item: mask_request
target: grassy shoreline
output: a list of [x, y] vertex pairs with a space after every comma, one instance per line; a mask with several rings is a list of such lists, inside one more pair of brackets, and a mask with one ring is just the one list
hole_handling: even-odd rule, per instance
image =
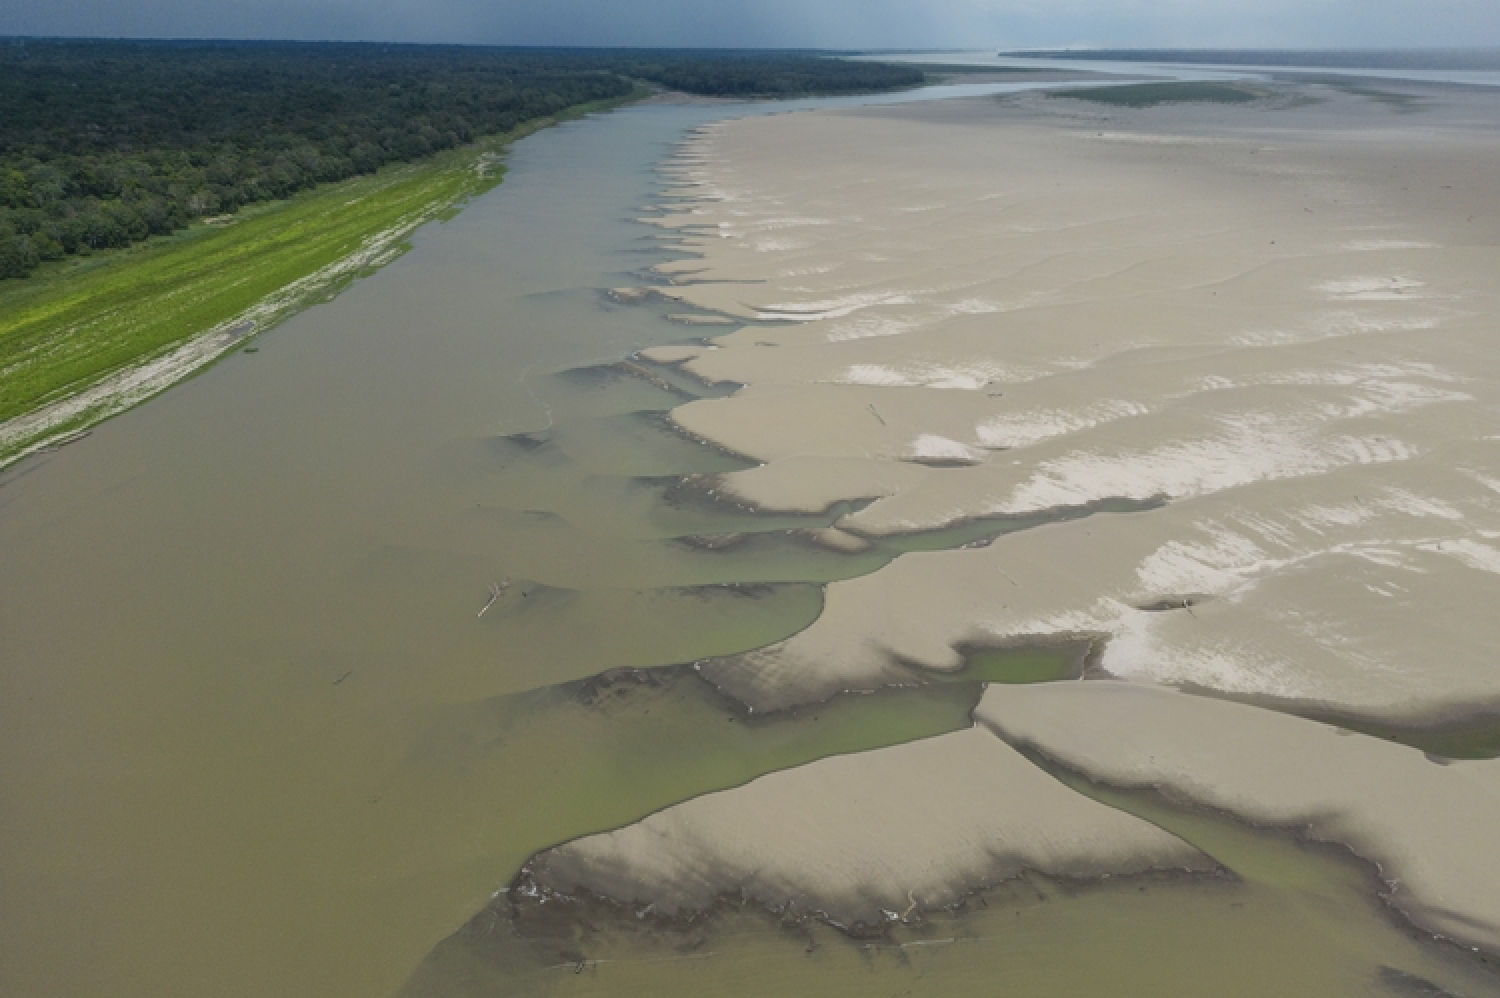
[[418, 162], [389, 166], [374, 174], [322, 186], [284, 200], [244, 209], [226, 226], [201, 225], [159, 240], [58, 265], [24, 280], [0, 285], [0, 467], [69, 437], [152, 396], [201, 369], [257, 333], [264, 332], [307, 306], [330, 299], [351, 281], [402, 255], [412, 232], [430, 220], [451, 217], [467, 201], [503, 181], [503, 154], [510, 144], [544, 128], [639, 100], [650, 92], [639, 86], [623, 97], [584, 104]]

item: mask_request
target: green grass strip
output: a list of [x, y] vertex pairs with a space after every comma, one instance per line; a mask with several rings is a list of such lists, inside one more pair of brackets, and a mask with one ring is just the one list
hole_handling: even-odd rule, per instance
[[[127, 249], [53, 265], [24, 280], [0, 282], [0, 466], [54, 439], [103, 419], [166, 387], [144, 378], [132, 391], [114, 392], [111, 380], [164, 357], [203, 334], [220, 330], [210, 355], [181, 373], [188, 374], [236, 343], [236, 333], [261, 332], [308, 305], [328, 299], [350, 281], [404, 252], [410, 232], [427, 220], [451, 215], [464, 201], [498, 184], [505, 174], [500, 155], [508, 144], [549, 125], [638, 99], [644, 89], [624, 98], [581, 106], [419, 162], [392, 166], [372, 175], [324, 186], [283, 201], [247, 207], [226, 227], [204, 225]], [[74, 410], [65, 403], [99, 387], [108, 396]], [[61, 412], [55, 420], [26, 419], [44, 409]]]

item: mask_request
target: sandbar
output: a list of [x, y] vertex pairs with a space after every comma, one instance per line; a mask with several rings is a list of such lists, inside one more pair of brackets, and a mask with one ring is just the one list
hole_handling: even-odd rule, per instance
[[671, 807], [631, 826], [559, 846], [535, 856], [523, 878], [528, 887], [570, 896], [584, 889], [596, 895], [648, 906], [658, 915], [675, 916], [703, 911], [727, 895], [753, 901], [778, 911], [814, 914], [853, 931], [870, 932], [890, 921], [955, 904], [972, 891], [1010, 879], [1027, 870], [1078, 878], [1172, 870], [1212, 872], [1216, 864], [1192, 847], [1149, 823], [1071, 792], [981, 726], [889, 748], [828, 759], [761, 778], [738, 789], [708, 795]]
[[740, 326], [710, 341], [643, 351], [641, 359], [735, 391], [679, 407], [671, 417], [686, 434], [757, 462], [702, 485], [716, 496], [757, 510], [810, 513], [855, 504], [816, 540], [833, 547], [987, 520], [1047, 521], [970, 548], [905, 555], [868, 576], [828, 585], [823, 615], [802, 633], [753, 653], [699, 663], [700, 673], [752, 710], [768, 712], [959, 670], [966, 649], [1087, 641], [1096, 649], [1082, 680], [987, 692], [975, 730], [792, 770], [542, 854], [530, 870], [539, 885], [688, 910], [737, 891], [768, 905], [808, 905], [839, 925], [867, 924], [912, 904], [941, 905], [1025, 867], [1088, 876], [1190, 865], [1179, 845], [1050, 779], [998, 736], [1106, 782], [1166, 789], [1180, 799], [1346, 846], [1381, 869], [1394, 904], [1427, 931], [1500, 952], [1500, 886], [1492, 838], [1499, 762], [1456, 762], [1270, 709], [1276, 703], [1395, 723], [1427, 725], [1500, 708], [1500, 410], [1500, 171], [1500, 107], [1480, 91], [1389, 83], [1390, 94], [1338, 83], [1269, 83], [1255, 101], [1132, 108], [1027, 95], [769, 116], [699, 127], [664, 168], [664, 211], [650, 220], [682, 258], [659, 267], [662, 295]]

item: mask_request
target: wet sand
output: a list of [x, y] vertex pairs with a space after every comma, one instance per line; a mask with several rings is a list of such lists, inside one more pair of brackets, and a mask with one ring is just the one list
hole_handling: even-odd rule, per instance
[[1003, 737], [1116, 786], [1153, 787], [1176, 798], [1230, 813], [1257, 825], [1295, 830], [1315, 840], [1343, 844], [1378, 867], [1390, 902], [1421, 926], [1450, 939], [1494, 953], [1500, 950], [1500, 863], [1496, 863], [1493, 830], [1500, 819], [1500, 760], [1443, 761], [1414, 749], [1271, 711], [1136, 684], [1098, 682], [990, 689], [975, 716]]
[[971, 892], [1013, 878], [1026, 871], [1083, 879], [1166, 870], [1213, 871], [1212, 860], [1152, 825], [1078, 795], [1046, 775], [985, 729], [977, 728], [886, 749], [824, 760], [676, 806], [626, 828], [586, 838], [541, 853], [528, 865], [524, 888], [572, 896], [582, 888], [598, 895], [650, 907], [653, 914], [669, 917], [710, 908], [723, 896], [734, 896], [780, 912], [811, 913], [858, 934], [878, 934], [903, 915], [953, 906]]
[[1150, 874], [1083, 882], [1028, 873], [970, 895], [952, 910], [916, 910], [888, 924], [879, 938], [854, 938], [814, 916], [793, 911], [776, 914], [730, 897], [692, 918], [668, 918], [596, 898], [503, 893], [431, 954], [402, 992], [403, 998], [478, 998], [498, 992], [519, 995], [837, 995], [900, 994], [944, 996], [956, 990], [1066, 996], [1095, 993], [1135, 996], [1288, 994], [1348, 997], [1497, 994], [1494, 970], [1451, 946], [1437, 946], [1402, 923], [1375, 896], [1380, 884], [1368, 866], [1286, 836], [1255, 831], [1211, 812], [1173, 807], [1153, 793], [1118, 793], [1073, 781], [1083, 792], [1159, 826], [1234, 868], [1236, 875]]
[[[1083, 516], [1001, 536], [983, 548], [909, 555], [866, 577], [830, 585], [820, 620], [788, 641], [700, 666], [707, 679], [755, 710], [770, 711], [962, 667], [962, 648], [1087, 639], [1102, 647], [1090, 675], [1256, 698], [1414, 726], [1490, 709], [1500, 697], [1495, 606], [1500, 596], [1500, 362], [1493, 348], [1500, 267], [1500, 113], [1486, 93], [1437, 86], [1277, 84], [1257, 103], [1124, 109], [1041, 95], [799, 115], [704, 126], [672, 166], [677, 204], [658, 220], [684, 258], [663, 268], [681, 301], [746, 322], [744, 328], [706, 343], [645, 350], [644, 358], [738, 391], [673, 411], [683, 430], [760, 464], [716, 478], [715, 494], [766, 511], [809, 513], [867, 501], [835, 521], [838, 537], [879, 538], [993, 518], [1079, 514], [1106, 500], [1156, 501], [1155, 509]], [[1425, 929], [1496, 952], [1487, 811], [1493, 762], [1436, 766], [1417, 752], [1354, 733], [1343, 751], [1307, 760], [1306, 781], [1282, 786], [1293, 732], [1313, 732], [1306, 751], [1322, 753], [1327, 728], [1250, 706], [1203, 703], [1247, 720], [1231, 768], [1198, 775], [1234, 799], [1195, 790], [1193, 766], [1212, 730], [1164, 706], [1160, 750], [1130, 757], [1129, 785], [1161, 785], [1255, 821], [1305, 829], [1398, 871], [1397, 904]], [[1102, 707], [1076, 711], [1023, 740], [1103, 781], [1118, 775]], [[654, 845], [653, 860], [601, 845], [597, 884], [659, 880], [662, 897], [676, 897], [678, 874], [651, 864], [696, 838], [686, 827], [646, 824], [616, 835]], [[1420, 807], [1434, 823], [1396, 817], [1374, 802], [1382, 794]], [[963, 786], [961, 769], [934, 767], [929, 780]], [[821, 833], [810, 827], [777, 858], [793, 854]], [[1029, 733], [1021, 706], [1000, 728]]]

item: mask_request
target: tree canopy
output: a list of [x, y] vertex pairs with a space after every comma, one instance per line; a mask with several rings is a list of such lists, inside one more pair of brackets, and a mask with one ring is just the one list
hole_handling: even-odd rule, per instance
[[0, 44], [0, 277], [24, 277], [43, 260], [119, 247], [251, 204], [422, 157], [582, 104], [627, 95], [638, 79], [697, 94], [742, 96], [856, 92], [912, 85], [923, 79], [919, 70], [797, 53], [552, 50], [350, 44], [16, 40]]

